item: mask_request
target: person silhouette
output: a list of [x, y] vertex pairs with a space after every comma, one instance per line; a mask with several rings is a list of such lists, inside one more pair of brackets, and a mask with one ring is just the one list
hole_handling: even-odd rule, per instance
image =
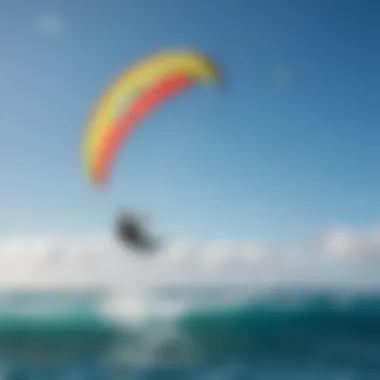
[[129, 214], [123, 213], [116, 219], [116, 233], [118, 237], [123, 243], [136, 249], [145, 251], [150, 250], [156, 246], [149, 234], [143, 226], [141, 219], [133, 214]]

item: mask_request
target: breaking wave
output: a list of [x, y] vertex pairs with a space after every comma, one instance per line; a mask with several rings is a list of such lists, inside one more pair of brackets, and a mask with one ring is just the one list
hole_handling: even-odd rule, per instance
[[[7, 295], [8, 309], [2, 306], [0, 316], [0, 341], [2, 350], [20, 345], [34, 347], [47, 347], [50, 354], [59, 348], [75, 355], [106, 355], [113, 360], [125, 362], [171, 362], [222, 362], [228, 360], [237, 360], [247, 362], [273, 360], [289, 363], [294, 361], [334, 363], [341, 361], [358, 362], [378, 366], [380, 362], [380, 294], [366, 293], [345, 295], [331, 292], [308, 292], [290, 291], [254, 292], [220, 289], [183, 289], [160, 289], [147, 294], [74, 294], [69, 297], [54, 293], [54, 303], [51, 297], [33, 294], [23, 295]], [[41, 306], [50, 304], [50, 310]], [[26, 307], [29, 299], [29, 312]], [[24, 309], [20, 310], [21, 303]]]

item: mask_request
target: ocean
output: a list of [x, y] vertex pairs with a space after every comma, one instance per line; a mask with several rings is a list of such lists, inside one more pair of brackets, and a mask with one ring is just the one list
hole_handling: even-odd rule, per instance
[[184, 286], [174, 288], [161, 288], [138, 294], [118, 292], [16, 292], [0, 294], [0, 379], [66, 379], [201, 380], [380, 380], [380, 292], [284, 289], [260, 290], [233, 288], [228, 289]]

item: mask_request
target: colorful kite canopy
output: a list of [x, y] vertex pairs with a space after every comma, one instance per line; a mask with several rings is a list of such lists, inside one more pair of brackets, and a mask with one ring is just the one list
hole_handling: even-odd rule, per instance
[[105, 92], [98, 102], [86, 126], [83, 147], [83, 151], [86, 171], [93, 183], [100, 184], [107, 182], [116, 155], [122, 145], [134, 130], [145, 117], [164, 101], [179, 93], [197, 82], [218, 82], [220, 78], [218, 69], [214, 63], [202, 54], [192, 51], [181, 51], [175, 50], [158, 54], [140, 62], [125, 71], [121, 75]]

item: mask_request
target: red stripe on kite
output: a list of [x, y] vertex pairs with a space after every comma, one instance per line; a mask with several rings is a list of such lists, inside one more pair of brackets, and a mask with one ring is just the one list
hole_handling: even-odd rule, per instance
[[116, 121], [113, 126], [109, 128], [109, 131], [102, 142], [98, 155], [95, 162], [95, 169], [94, 178], [97, 183], [102, 183], [106, 182], [111, 167], [117, 153], [125, 139], [131, 134], [141, 120], [167, 99], [179, 92], [193, 83], [193, 78], [187, 74], [181, 73], [176, 73], [168, 76], [157, 82], [140, 96], [137, 99]]

